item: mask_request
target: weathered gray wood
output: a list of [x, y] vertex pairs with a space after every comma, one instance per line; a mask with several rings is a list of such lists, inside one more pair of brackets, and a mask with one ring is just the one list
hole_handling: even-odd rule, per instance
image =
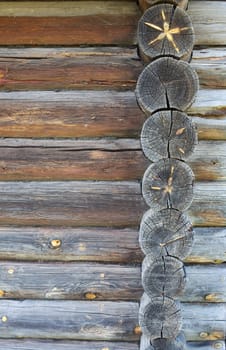
[[[1, 324], [1, 338], [13, 338], [18, 337], [62, 339], [99, 340], [126, 340], [131, 341], [139, 339], [139, 335], [134, 333], [134, 329], [138, 323], [138, 303], [127, 302], [74, 301], [20, 300], [1, 300], [1, 315], [5, 317]], [[201, 333], [207, 332], [206, 340], [224, 340], [224, 335], [226, 304], [207, 304], [204, 306], [197, 304], [181, 304], [184, 323], [184, 329], [187, 340], [203, 340]]]
[[185, 259], [191, 251], [193, 243], [193, 236], [194, 234], [191, 222], [187, 216], [178, 210], [170, 209], [166, 209], [159, 211], [154, 211], [150, 210], [145, 213], [141, 221], [139, 235], [139, 240], [140, 246], [144, 254], [148, 254], [154, 260], [163, 256], [169, 255], [177, 257], [180, 259]]
[[178, 111], [166, 110], [155, 113], [146, 120], [143, 126], [141, 134], [141, 143], [143, 151], [146, 157], [152, 161], [156, 161], [163, 158], [175, 158], [185, 160], [191, 155], [197, 143], [197, 133], [194, 125], [191, 119], [184, 113]]
[[[85, 262], [64, 264], [60, 263], [21, 262], [9, 261], [0, 263], [0, 293], [1, 299], [53, 299], [76, 300], [128, 300], [139, 301], [143, 292], [143, 288], [141, 282], [141, 275], [140, 266], [131, 266], [127, 265], [123, 266], [110, 264], [93, 264]], [[185, 288], [184, 294], [179, 297], [184, 302], [215, 303], [226, 302], [226, 281], [224, 277], [226, 272], [226, 268], [223, 263], [222, 265], [187, 265], [186, 270], [187, 282]]]
[[147, 10], [138, 22], [138, 41], [139, 51], [142, 55], [144, 54], [150, 60], [162, 56], [172, 56], [181, 59], [187, 59], [190, 57], [194, 44], [194, 33], [192, 24], [189, 16], [184, 10], [172, 4], [166, 3], [158, 4]]
[[187, 349], [186, 344], [186, 340], [183, 332], [182, 332], [175, 338], [177, 339], [170, 339], [162, 338], [154, 339], [150, 345], [150, 340], [147, 336], [143, 334], [141, 337], [140, 346], [140, 350], [185, 350]]
[[163, 57], [154, 61], [144, 68], [137, 81], [136, 89], [135, 91], [138, 103], [145, 113], [152, 113], [161, 109], [176, 109], [184, 111], [194, 102], [199, 86], [198, 76], [188, 63], [168, 57]]
[[[201, 342], [186, 342], [186, 348], [187, 350], [196, 349], [209, 350], [218, 349], [225, 350], [225, 342], [223, 341], [217, 340], [213, 342], [209, 341]], [[148, 347], [150, 340], [147, 336], [143, 335], [141, 337], [141, 343], [140, 349], [145, 350], [149, 350]], [[168, 350], [168, 348], [166, 349]]]
[[142, 285], [145, 292], [150, 298], [163, 295], [165, 296], [174, 298], [180, 295], [184, 292], [185, 284], [185, 271], [183, 262], [176, 258], [171, 256], [163, 256], [157, 259], [153, 260], [151, 256], [147, 255], [144, 259], [142, 265]]
[[[48, 226], [52, 225], [59, 226], [100, 226], [127, 227], [136, 225], [140, 222], [142, 214], [148, 209], [143, 200], [141, 194], [140, 184], [137, 182], [123, 182], [117, 181], [99, 182], [83, 181], [51, 182], [44, 181], [38, 182], [0, 182], [0, 221], [1, 225], [7, 225], [9, 224], [31, 226], [31, 225]], [[226, 226], [226, 210], [225, 206], [226, 196], [225, 182], [196, 182], [194, 188], [194, 201], [188, 212], [194, 225], [199, 226]]]
[[[141, 262], [143, 256], [138, 241], [138, 230], [131, 228], [118, 229], [102, 228], [90, 228], [38, 227], [8, 227], [0, 226], [0, 260], [51, 261], [86, 261], [128, 263]], [[190, 255], [186, 258], [186, 262], [197, 263], [222, 263], [226, 261], [225, 247], [226, 243], [226, 230], [223, 228], [213, 228], [196, 228], [194, 233], [195, 239]], [[53, 249], [51, 242], [56, 239], [62, 243], [58, 249]], [[205, 242], [209, 242], [208, 246]]]
[[[159, 3], [165, 3], [165, 0], [139, 0], [139, 5], [142, 11], [144, 11], [151, 6], [152, 6]], [[180, 7], [185, 9], [187, 8], [188, 0], [170, 0], [167, 2], [172, 3]]]
[[[6, 339], [0, 339], [0, 345], [2, 349], [13, 350], [52, 350], [53, 348], [56, 350], [90, 350], [90, 342], [82, 341], [75, 341], [71, 340], [67, 341], [61, 340], [34, 340], [24, 339], [20, 340]], [[139, 350], [139, 344], [136, 342], [110, 342], [92, 341], [92, 350]], [[201, 349], [204, 350], [212, 350], [216, 348], [216, 344], [220, 344], [219, 350], [225, 350], [225, 345], [224, 341], [218, 341], [208, 342], [201, 342], [203, 343], [195, 342], [187, 342], [187, 350]]]
[[181, 161], [173, 159], [162, 159], [155, 163], [151, 164], [145, 172], [142, 183], [142, 192], [145, 202], [154, 210], [159, 210], [169, 208], [173, 208], [182, 211], [187, 209], [191, 205], [193, 198], [193, 189], [194, 175], [190, 167], [185, 163]]
[[150, 337], [151, 341], [154, 339], [163, 337], [166, 338], [175, 338], [179, 333], [181, 329], [182, 320], [181, 315], [180, 303], [173, 300], [173, 299], [166, 297], [156, 297], [150, 298], [144, 293], [142, 297], [140, 302], [139, 315], [139, 323], [143, 334], [144, 334]]
[[[32, 91], [28, 93], [24, 92], [0, 92], [1, 107], [0, 112], [0, 136], [3, 137], [67, 137], [97, 137], [110, 136], [129, 137], [138, 136], [145, 120], [144, 114], [138, 107], [135, 99], [134, 92], [96, 91], [89, 91], [36, 92]], [[198, 126], [199, 134], [199, 139], [226, 139], [226, 123], [225, 119], [226, 109], [226, 105], [225, 100], [226, 90], [207, 90], [199, 90], [196, 101], [189, 110], [189, 114], [193, 117]]]
[[[107, 180], [140, 180], [145, 170], [150, 163], [143, 155], [140, 148], [140, 142], [136, 139], [111, 139], [107, 138], [99, 139], [66, 139], [61, 140], [43, 139], [45, 140], [5, 138], [0, 140], [0, 163], [1, 165], [0, 180], [6, 181], [13, 180]], [[226, 143], [219, 141], [200, 141], [196, 148], [196, 151], [189, 157], [188, 162], [194, 172], [196, 180], [203, 181], [221, 181], [226, 179]], [[142, 143], [148, 156], [151, 151], [145, 147], [149, 142], [147, 137]], [[172, 140], [171, 151], [176, 143]], [[156, 143], [161, 144], [160, 139], [156, 138]], [[174, 130], [180, 133], [183, 128]], [[183, 137], [183, 133], [177, 137]], [[181, 144], [183, 149], [187, 148]], [[178, 153], [182, 154], [179, 149]]]

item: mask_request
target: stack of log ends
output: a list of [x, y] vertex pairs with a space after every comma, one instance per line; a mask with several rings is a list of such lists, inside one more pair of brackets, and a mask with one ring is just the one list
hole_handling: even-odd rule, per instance
[[192, 225], [187, 216], [181, 212], [174, 209], [165, 209], [160, 211], [154, 212], [150, 210], [145, 213], [140, 224], [139, 237], [139, 243], [144, 254], [148, 254], [152, 260], [160, 258], [167, 255], [174, 256], [182, 260], [186, 258], [191, 253], [194, 238], [194, 234]]
[[144, 293], [141, 299], [139, 313], [139, 323], [143, 333], [151, 338], [151, 342], [153, 339], [160, 338], [175, 339], [181, 330], [182, 322], [180, 306], [179, 302], [165, 296], [159, 297], [150, 298]]
[[174, 159], [163, 159], [155, 163], [151, 164], [145, 172], [144, 175], [142, 185], [142, 194], [148, 206], [157, 211], [163, 209], [171, 208], [183, 211], [190, 207], [193, 199], [193, 189], [194, 175], [190, 167], [184, 162]]
[[149, 337], [142, 335], [140, 345], [140, 350], [186, 350], [186, 340], [185, 336], [183, 332], [182, 332], [174, 339], [159, 338], [152, 340], [151, 344], [150, 341]]
[[182, 294], [184, 290], [185, 286], [185, 272], [184, 265], [182, 261], [174, 257], [170, 256], [163, 256], [153, 261], [151, 256], [147, 255], [143, 261], [142, 268], [142, 285], [145, 292], [150, 298], [164, 295], [168, 297], [175, 297]]
[[165, 4], [167, 3], [153, 6], [147, 10], [141, 18], [138, 24], [138, 43], [139, 53], [145, 62], [162, 56], [169, 56], [184, 60], [190, 60], [191, 54], [194, 44], [194, 32], [191, 20], [188, 14], [182, 9], [171, 4]]
[[136, 93], [137, 101], [140, 107], [147, 115], [163, 109], [174, 109], [184, 111], [193, 103], [199, 87], [199, 83], [197, 74], [187, 62], [177, 60], [170, 57], [163, 57], [154, 61], [144, 68], [138, 79], [135, 92]]
[[141, 9], [143, 12], [147, 10], [150, 7], [157, 4], [165, 3], [167, 2], [184, 9], [186, 10], [188, 6], [188, 0], [167, 0], [169, 1], [163, 0], [139, 0], [139, 4]]
[[176, 158], [181, 160], [185, 160], [193, 153], [194, 149], [198, 142], [196, 127], [192, 121], [185, 113], [171, 110], [165, 110], [155, 113], [146, 120], [143, 126], [141, 134], [141, 143], [144, 154], [150, 160], [154, 162], [166, 158]]

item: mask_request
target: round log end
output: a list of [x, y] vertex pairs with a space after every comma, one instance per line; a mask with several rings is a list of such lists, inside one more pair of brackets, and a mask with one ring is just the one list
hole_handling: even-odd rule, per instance
[[163, 159], [149, 166], [144, 175], [142, 185], [142, 190], [143, 196], [147, 204], [154, 210], [159, 210], [169, 208], [171, 208], [183, 211], [187, 209], [191, 205], [193, 198], [193, 189], [194, 175], [191, 169], [188, 165], [181, 161], [173, 159]]
[[169, 255], [174, 256], [182, 260], [190, 254], [192, 247], [194, 234], [192, 225], [187, 216], [181, 212], [173, 209], [165, 209], [160, 211], [154, 212], [150, 210], [145, 213], [140, 224], [139, 237], [139, 241], [142, 251], [150, 256], [152, 260], [153, 260]]
[[194, 45], [194, 32], [191, 20], [188, 14], [182, 9], [174, 5], [165, 3], [166, 4], [160, 4], [150, 7], [141, 18], [138, 24], [138, 39], [139, 51], [151, 59], [163, 56], [171, 56], [179, 59], [188, 58], [190, 55]]
[[182, 261], [174, 257], [170, 256], [164, 256], [160, 258], [153, 261], [151, 256], [147, 255], [143, 261], [142, 268], [142, 282], [143, 288], [145, 292], [149, 297], [160, 296], [164, 295], [170, 297], [175, 297], [183, 293], [185, 285], [185, 273], [184, 266]]
[[141, 328], [144, 334], [150, 337], [151, 341], [154, 339], [160, 338], [175, 339], [181, 330], [182, 322], [180, 306], [179, 302], [173, 300], [172, 298], [164, 297], [156, 297], [151, 299], [142, 297], [140, 306], [139, 315], [139, 320]]
[[168, 158], [177, 158], [175, 159], [185, 160], [193, 153], [194, 149], [198, 142], [196, 128], [191, 119], [184, 113], [177, 111], [169, 110], [166, 110], [155, 113], [146, 120], [143, 126], [141, 134], [141, 143], [143, 151], [146, 157], [152, 161], [155, 162], [161, 159]]
[[162, 57], [147, 65], [140, 75], [137, 82], [136, 91], [135, 91], [138, 103], [141, 108], [145, 113], [150, 114], [163, 109], [168, 109], [185, 110], [193, 103], [199, 87], [198, 77], [196, 73], [187, 62], [179, 61], [170, 57]]
[[[149, 8], [150, 7], [157, 4], [164, 3], [167, 1], [165, 0], [139, 0], [139, 5], [140, 7], [143, 12]], [[167, 2], [184, 9], [186, 10], [188, 6], [188, 0], [168, 0]]]

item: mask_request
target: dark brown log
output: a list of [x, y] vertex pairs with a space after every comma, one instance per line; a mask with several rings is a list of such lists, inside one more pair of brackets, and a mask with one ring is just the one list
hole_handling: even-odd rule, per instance
[[165, 3], [163, 4], [155, 5], [146, 11], [139, 21], [138, 26], [138, 43], [141, 56], [145, 55], [150, 60], [163, 56], [172, 56], [181, 59], [189, 60], [188, 59], [191, 55], [194, 44], [194, 33], [191, 20], [187, 13], [182, 9], [170, 4]]
[[137, 101], [144, 112], [151, 113], [161, 109], [175, 109], [184, 111], [193, 103], [199, 87], [198, 77], [195, 71], [190, 66], [188, 63], [168, 57], [162, 57], [149, 64], [142, 72], [137, 81], [136, 92]]
[[188, 118], [186, 114], [178, 111], [167, 110], [155, 113], [147, 119], [143, 126], [141, 136], [141, 143], [143, 151], [147, 158], [154, 162], [164, 158], [175, 158], [185, 160], [191, 155], [197, 143], [197, 134], [195, 126], [190, 118]]
[[[145, 116], [137, 105], [133, 92], [127, 91], [122, 92], [108, 91], [89, 91], [42, 92], [18, 92], [0, 93], [1, 104], [0, 115], [0, 137], [52, 137], [97, 137], [108, 136], [129, 137], [138, 136], [145, 120]], [[226, 91], [222, 89], [214, 90], [203, 89], [198, 91], [197, 100], [190, 109], [189, 113], [193, 118], [198, 126], [199, 139], [213, 139], [226, 140], [226, 124], [225, 120], [226, 108], [225, 97]], [[105, 102], [103, 105], [103, 98]]]
[[142, 190], [143, 196], [146, 202], [152, 209], [159, 210], [167, 208], [172, 208], [183, 211], [187, 209], [191, 205], [193, 198], [193, 189], [194, 175], [190, 167], [185, 163], [178, 160], [172, 159], [163, 159], [155, 163], [151, 164], [146, 171], [143, 178], [142, 185]]
[[150, 337], [151, 340], [158, 338], [175, 338], [179, 333], [181, 329], [182, 325], [182, 320], [181, 315], [180, 304], [172, 299], [167, 297], [155, 297], [150, 299], [146, 294], [143, 294], [140, 304], [139, 315], [139, 323], [141, 327], [143, 333]]
[[[96, 139], [59, 139], [55, 140], [51, 139], [25, 139], [5, 138], [0, 140], [0, 180], [5, 181], [20, 180], [24, 181], [29, 180], [94, 180], [140, 180], [145, 170], [150, 163], [144, 156], [140, 148], [140, 142], [136, 139], [127, 139], [123, 138], [119, 139], [108, 138]], [[194, 152], [188, 160], [189, 166], [193, 169], [196, 180], [203, 181], [224, 181], [226, 172], [226, 143], [221, 141], [200, 141]]]
[[[17, 90], [45, 90], [88, 89], [111, 89], [123, 90], [134, 89], [137, 79], [143, 68], [142, 62], [138, 59], [136, 49], [113, 47], [83, 48], [8, 48], [0, 47], [0, 90], [12, 91]], [[195, 49], [191, 66], [196, 70], [200, 80], [200, 85], [206, 88], [226, 88], [226, 82], [225, 78], [226, 70], [225, 49], [214, 48], [216, 49], [196, 50]], [[71, 92], [61, 92], [60, 96], [70, 96]], [[223, 92], [215, 96], [218, 101]], [[210, 101], [215, 101], [211, 95]], [[99, 107], [104, 108], [103, 102]], [[26, 99], [31, 98], [27, 95]], [[41, 95], [40, 92], [35, 95]]]
[[147, 255], [144, 259], [142, 265], [142, 285], [146, 294], [151, 298], [158, 296], [176, 297], [184, 292], [185, 284], [185, 271], [184, 266], [182, 261], [174, 257], [170, 256], [163, 256], [155, 260], [152, 259], [152, 256]]
[[[144, 11], [150, 7], [157, 4], [161, 3], [165, 3], [167, 1], [165, 0], [139, 0], [139, 5], [142, 11]], [[184, 9], [186, 9], [188, 4], [188, 0], [167, 0], [168, 3], [171, 3], [180, 7]]]
[[150, 256], [154, 260], [168, 254], [182, 259], [186, 258], [189, 254], [192, 248], [193, 238], [193, 231], [191, 223], [187, 217], [182, 213], [173, 209], [165, 209], [158, 212], [154, 212], [150, 210], [144, 214], [141, 222], [139, 236], [139, 241], [142, 251]]
[[[90, 228], [50, 227], [10, 227], [0, 226], [0, 259], [13, 261], [17, 260], [36, 261], [62, 261], [66, 262], [79, 261], [89, 261], [119, 263], [134, 263], [141, 262], [143, 256], [138, 243], [138, 233], [136, 229], [128, 228], [120, 229], [98, 228]], [[223, 228], [195, 228], [195, 243], [192, 248], [190, 255], [184, 260], [188, 263], [222, 263], [226, 261], [225, 249], [226, 241], [226, 230]], [[186, 247], [190, 245], [188, 237], [185, 237], [181, 246], [180, 251], [185, 257], [187, 253]], [[61, 246], [57, 249], [53, 249], [51, 242], [55, 240], [61, 241]], [[154, 259], [156, 256], [155, 249], [151, 250], [146, 244], [143, 249], [147, 249], [147, 253], [152, 253]], [[172, 243], [167, 246], [173, 256], [173, 243]], [[147, 240], [152, 239], [147, 236]], [[176, 240], [174, 245], [178, 244]], [[152, 242], [154, 247], [155, 241]], [[156, 240], [159, 238], [157, 234]]]

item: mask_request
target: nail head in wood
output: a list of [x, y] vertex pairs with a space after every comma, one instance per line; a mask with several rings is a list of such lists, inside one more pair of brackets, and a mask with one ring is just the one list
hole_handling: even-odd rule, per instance
[[58, 239], [54, 239], [51, 241], [51, 245], [53, 249], [54, 247], [56, 249], [60, 247], [62, 243], [62, 241]]
[[178, 259], [174, 257], [168, 256], [164, 256], [153, 261], [151, 256], [147, 255], [143, 261], [142, 268], [142, 282], [143, 288], [146, 294], [151, 298], [156, 296], [160, 296], [164, 295], [170, 297], [175, 297], [182, 293], [185, 287], [185, 272], [183, 262]]
[[145, 213], [141, 221], [139, 233], [139, 243], [144, 254], [148, 254], [154, 260], [163, 256], [169, 255], [174, 256], [182, 260], [188, 256], [192, 250], [194, 235], [192, 224], [186, 215], [177, 210], [171, 209], [165, 209], [157, 212], [150, 210]]
[[142, 190], [143, 196], [147, 204], [154, 210], [159, 210], [168, 208], [172, 208], [183, 211], [187, 209], [191, 205], [193, 197], [193, 189], [194, 175], [190, 167], [185, 163], [181, 161], [173, 159], [163, 159], [149, 166], [144, 175], [142, 185]]
[[163, 338], [175, 338], [179, 334], [182, 324], [181, 312], [179, 303], [171, 298], [165, 297], [155, 297], [150, 299], [145, 293], [141, 299], [140, 307], [139, 312], [139, 322], [143, 333], [150, 337], [150, 339]]
[[175, 158], [185, 160], [193, 153], [194, 149], [198, 142], [196, 128], [191, 119], [184, 113], [177, 111], [169, 110], [166, 110], [155, 113], [146, 120], [143, 126], [141, 134], [141, 143], [144, 154], [149, 159], [154, 162], [164, 158]]
[[171, 4], [165, 4], [167, 3], [153, 6], [146, 11], [139, 21], [138, 26], [138, 45], [140, 54], [147, 56], [151, 60], [158, 57], [165, 56], [172, 56], [181, 59], [189, 60], [194, 44], [194, 32], [191, 20], [188, 14], [182, 9]]
[[163, 57], [156, 60], [145, 67], [138, 79], [135, 92], [136, 94], [137, 101], [141, 109], [147, 114], [149, 114], [159, 110], [166, 109], [186, 110], [194, 101], [196, 95], [199, 87], [198, 77], [196, 73], [187, 62], [179, 61], [173, 58], [167, 57]]

